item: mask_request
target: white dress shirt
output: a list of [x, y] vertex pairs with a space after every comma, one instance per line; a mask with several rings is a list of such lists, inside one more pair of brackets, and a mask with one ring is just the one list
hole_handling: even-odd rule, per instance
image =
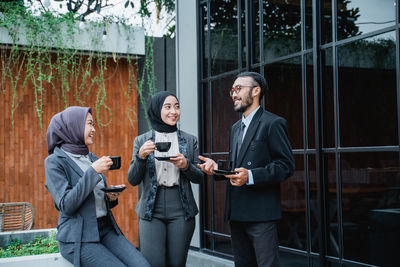
[[[167, 161], [160, 161], [155, 158], [155, 164], [157, 179], [159, 185], [163, 185], [169, 187], [171, 187], [175, 185], [179, 185], [179, 176], [180, 170], [173, 164]], [[167, 133], [162, 133], [155, 131], [155, 142], [171, 142], [171, 146], [168, 152], [160, 152], [155, 149], [154, 156], [157, 157], [176, 156], [179, 152], [179, 146], [177, 132]]]

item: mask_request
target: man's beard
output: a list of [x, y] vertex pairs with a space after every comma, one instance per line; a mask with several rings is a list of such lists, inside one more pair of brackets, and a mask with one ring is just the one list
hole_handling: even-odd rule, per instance
[[251, 96], [252, 91], [251, 89], [245, 98], [244, 98], [239, 106], [234, 106], [234, 110], [242, 113], [247, 110], [248, 107], [252, 105], [254, 100], [253, 99]]

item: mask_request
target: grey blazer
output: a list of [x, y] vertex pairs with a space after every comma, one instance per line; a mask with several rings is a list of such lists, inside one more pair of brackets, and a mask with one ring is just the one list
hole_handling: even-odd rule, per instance
[[[146, 159], [139, 158], [138, 153], [141, 146], [147, 141], [151, 139], [154, 143], [155, 137], [154, 131], [151, 130], [135, 138], [134, 143], [132, 159], [128, 173], [128, 182], [134, 186], [142, 183], [143, 186], [140, 198], [136, 208], [136, 212], [141, 219], [151, 220], [158, 185], [155, 167], [154, 153], [150, 154]], [[186, 170], [180, 170], [179, 188], [180, 196], [182, 203], [186, 220], [193, 217], [198, 213], [198, 209], [194, 199], [190, 182], [197, 183], [202, 182], [203, 176], [203, 172], [195, 165], [198, 161], [198, 145], [196, 137], [187, 133], [178, 130], [178, 135], [179, 151], [184, 155], [188, 162], [189, 166]]]
[[[59, 216], [56, 239], [62, 242], [71, 242], [75, 243], [88, 242], [100, 242], [96, 214], [95, 199], [93, 190], [98, 182], [102, 179], [107, 183], [103, 174], [99, 175], [91, 166], [84, 173], [80, 168], [64, 151], [56, 147], [53, 154], [49, 155], [45, 160], [45, 172], [46, 180], [45, 185], [47, 189], [51, 194], [54, 200], [55, 207], [59, 210]], [[120, 234], [121, 232], [115, 221], [110, 209], [118, 204], [118, 201], [109, 202], [107, 197], [105, 197], [108, 214], [111, 220], [116, 233]], [[92, 161], [99, 159], [93, 154], [89, 152], [89, 156]]]

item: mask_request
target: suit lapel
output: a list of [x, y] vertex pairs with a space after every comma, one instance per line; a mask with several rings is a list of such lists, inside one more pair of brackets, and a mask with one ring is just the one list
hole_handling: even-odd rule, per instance
[[[254, 116], [250, 124], [242, 143], [240, 151], [238, 151], [236, 166], [240, 166], [244, 157], [245, 153], [247, 150], [250, 143], [253, 138], [253, 137], [257, 130], [260, 120], [261, 115], [264, 109], [260, 108], [259, 109]], [[238, 145], [236, 141], [235, 146]]]
[[233, 166], [236, 166], [237, 152], [237, 147], [238, 137], [240, 126], [240, 124], [241, 120], [233, 126], [232, 131], [231, 146], [232, 156], [231, 161], [233, 161]]
[[66, 159], [67, 164], [69, 164], [72, 169], [80, 175], [78, 176], [83, 176], [83, 172], [79, 166], [64, 152], [58, 147], [56, 147], [54, 151], [54, 155], [55, 154], [60, 157], [62, 157]]

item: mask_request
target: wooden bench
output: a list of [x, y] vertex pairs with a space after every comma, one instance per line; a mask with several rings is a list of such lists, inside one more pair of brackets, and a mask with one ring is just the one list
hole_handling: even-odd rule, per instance
[[34, 223], [34, 210], [33, 205], [27, 202], [11, 202], [9, 203], [0, 203], [0, 232], [6, 231], [10, 231], [29, 230], [33, 227]]

